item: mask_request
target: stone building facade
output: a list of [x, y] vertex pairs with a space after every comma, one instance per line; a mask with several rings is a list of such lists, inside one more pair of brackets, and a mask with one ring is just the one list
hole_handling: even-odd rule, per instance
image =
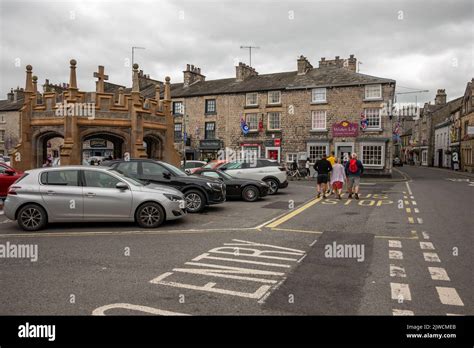
[[106, 92], [104, 83], [108, 76], [104, 74], [104, 67], [100, 66], [94, 77], [98, 78], [95, 92], [84, 92], [77, 89], [76, 60], [70, 60], [70, 76], [68, 85], [62, 85], [60, 89], [46, 89], [42, 94], [37, 91], [37, 77], [32, 75], [32, 66], [26, 66], [26, 86], [24, 90], [24, 101], [20, 111], [20, 142], [11, 153], [13, 167], [24, 170], [41, 166], [48, 154], [48, 142], [54, 138], [63, 138], [64, 142], [60, 148], [60, 165], [77, 164], [83, 163], [83, 144], [88, 141], [99, 140], [113, 143], [113, 157], [118, 158], [129, 156], [133, 158], [150, 158], [161, 159], [174, 164], [179, 164], [179, 157], [174, 147], [172, 135], [173, 123], [171, 112], [170, 79], [166, 78], [162, 100], [160, 86], [154, 86], [154, 96], [146, 98], [141, 94], [138, 65], [134, 63], [132, 87], [129, 93], [125, 93], [124, 88], [119, 88], [118, 93]]
[[[454, 99], [448, 102], [447, 99], [447, 95], [444, 89], [438, 89], [435, 99], [434, 104], [426, 103], [420, 112], [420, 117], [415, 122], [412, 135], [413, 153], [413, 160], [416, 165], [429, 166], [435, 166], [435, 157], [444, 156], [438, 152], [435, 156], [435, 126], [436, 126], [452, 119], [460, 109], [461, 105], [461, 98]], [[444, 153], [444, 155], [450, 155], [450, 150]]]
[[[312, 163], [323, 155], [333, 151], [342, 158], [352, 152], [357, 152], [370, 173], [390, 175], [392, 163], [392, 121], [387, 106], [393, 103], [395, 84], [394, 80], [356, 73], [357, 59], [352, 55], [347, 59], [336, 58], [332, 60], [320, 59], [318, 68], [314, 68], [307, 58], [300, 56], [297, 60], [296, 71], [260, 75], [252, 68], [242, 63], [236, 66], [236, 77], [216, 80], [206, 80], [199, 68], [189, 65], [185, 68], [183, 83], [171, 85], [176, 143], [188, 159], [216, 159], [224, 148], [239, 153], [253, 152], [256, 156], [275, 159], [280, 162], [305, 161], [308, 156]], [[249, 132], [245, 135], [241, 126], [242, 119], [249, 127]], [[368, 127], [360, 127], [366, 122], [361, 122], [362, 117], [368, 119]], [[186, 130], [186, 143], [182, 137]]]
[[462, 98], [461, 114], [460, 121], [460, 135], [461, 143], [460, 141], [461, 159], [461, 170], [473, 173], [474, 171], [474, 78], [469, 82], [467, 83], [464, 95]]

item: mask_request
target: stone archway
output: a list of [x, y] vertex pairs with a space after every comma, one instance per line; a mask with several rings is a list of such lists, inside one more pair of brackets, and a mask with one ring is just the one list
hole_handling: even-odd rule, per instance
[[80, 144], [81, 142], [81, 163], [83, 163], [92, 157], [109, 158], [120, 159], [124, 157], [125, 152], [129, 152], [127, 138], [122, 135], [115, 132], [94, 130], [96, 131], [89, 131], [81, 137]]
[[147, 158], [158, 160], [163, 160], [163, 141], [162, 139], [159, 135], [148, 133], [143, 138], [144, 143], [146, 144], [146, 148]]
[[64, 136], [61, 131], [55, 130], [47, 130], [38, 134], [34, 137], [32, 154], [33, 158], [32, 162], [37, 168], [42, 167], [48, 157], [55, 158], [60, 158], [60, 154], [62, 145], [64, 141]]

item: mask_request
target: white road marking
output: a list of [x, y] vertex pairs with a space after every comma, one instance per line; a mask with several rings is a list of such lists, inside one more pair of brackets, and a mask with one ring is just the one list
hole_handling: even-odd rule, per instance
[[389, 247], [392, 248], [402, 248], [402, 246], [401, 241], [395, 240], [389, 240]]
[[413, 200], [412, 203], [412, 205], [417, 205], [417, 202]]
[[405, 205], [409, 205], [411, 203], [407, 200], [405, 200], [404, 203]]
[[420, 246], [421, 249], [426, 250], [435, 250], [435, 248], [433, 244], [434, 243], [428, 242], [419, 242]]
[[306, 254], [304, 255], [296, 262], [301, 263], [301, 261], [308, 255]]
[[258, 243], [254, 242], [237, 239], [233, 239], [232, 241], [235, 242], [239, 242], [237, 243], [224, 243], [224, 245], [229, 246], [259, 246], [268, 247], [276, 249], [285, 250], [291, 252], [295, 254], [302, 254], [306, 253], [302, 250], [297, 249], [278, 246], [267, 244]]
[[423, 219], [421, 218], [417, 218], [418, 224], [423, 224]]
[[317, 239], [316, 239], [309, 245], [310, 247], [314, 246], [317, 241]]
[[393, 316], [413, 316], [414, 314], [414, 312], [409, 310], [404, 310], [394, 309], [392, 310]]
[[424, 252], [423, 254], [425, 262], [442, 262], [437, 254], [437, 253], [428, 252]]
[[252, 264], [268, 266], [287, 268], [290, 268], [291, 266], [286, 264], [272, 263], [263, 262], [246, 260], [242, 260], [230, 258], [218, 257], [210, 256], [210, 254], [208, 253], [204, 253], [191, 260], [194, 261], [199, 261], [203, 259], [210, 259], [215, 260], [230, 261], [234, 262]]
[[151, 307], [146, 306], [136, 305], [125, 303], [114, 303], [116, 304], [111, 304], [99, 307], [95, 309], [91, 315], [102, 316], [106, 315], [105, 312], [111, 309], [124, 309], [143, 312], [157, 315], [168, 316], [189, 316], [189, 314], [175, 312], [163, 310]]
[[450, 279], [445, 269], [440, 267], [428, 267], [428, 269], [432, 279], [435, 280], [450, 281]]
[[426, 231], [422, 231], [423, 238], [429, 240], [430, 239], [429, 235]]
[[458, 314], [448, 313], [445, 315], [450, 316], [465, 316], [462, 314]]
[[412, 199], [414, 199], [416, 198], [412, 195], [411, 194], [410, 199], [414, 200]]
[[414, 208], [414, 212], [417, 213], [419, 213], [420, 212], [418, 208]]
[[406, 273], [404, 267], [398, 266], [391, 264], [390, 265], [390, 276], [393, 277], [399, 277], [404, 278], [406, 277]]
[[413, 195], [413, 194], [410, 187], [408, 182], [405, 182], [407, 189], [407, 190], [409, 194], [409, 195]]
[[406, 210], [407, 213], [411, 213], [411, 208], [407, 207]]
[[403, 253], [401, 251], [395, 250], [389, 250], [389, 259], [403, 260]]
[[410, 224], [414, 224], [414, 218], [412, 217], [408, 217], [408, 220]]
[[408, 284], [400, 283], [390, 283], [391, 289], [391, 296], [393, 300], [411, 301], [411, 293]]
[[455, 288], [447, 287], [438, 287], [437, 285], [436, 289], [438, 293], [441, 303], [442, 303], [446, 305], [461, 306], [465, 306], [458, 294]]
[[181, 283], [169, 281], [164, 281], [165, 278], [173, 274], [172, 272], [168, 272], [150, 281], [150, 283], [169, 286], [194, 290], [211, 292], [216, 293], [235, 296], [254, 299], [260, 299], [267, 291], [271, 289], [271, 285], [263, 285], [259, 287], [256, 291], [252, 293], [236, 291], [229, 290], [220, 288], [216, 288], [217, 283], [213, 282], [208, 282], [202, 286], [198, 286], [190, 284]]

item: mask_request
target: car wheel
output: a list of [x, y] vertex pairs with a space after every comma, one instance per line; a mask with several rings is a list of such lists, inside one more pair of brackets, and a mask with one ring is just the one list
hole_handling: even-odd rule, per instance
[[271, 195], [276, 194], [278, 191], [279, 186], [278, 182], [274, 179], [266, 179], [265, 181], [269, 186], [268, 194]]
[[200, 192], [196, 190], [191, 190], [184, 193], [186, 208], [189, 213], [198, 213], [202, 211], [204, 209], [206, 201], [204, 195]]
[[37, 231], [43, 228], [47, 223], [47, 215], [45, 210], [41, 206], [34, 204], [28, 204], [23, 207], [19, 210], [17, 217], [18, 224], [23, 230], [30, 231]]
[[259, 191], [257, 187], [253, 186], [248, 186], [244, 188], [242, 192], [242, 197], [245, 201], [249, 202], [253, 202], [256, 201], [259, 197]]
[[153, 202], [149, 202], [144, 204], [139, 207], [136, 213], [136, 221], [139, 226], [143, 228], [155, 228], [159, 226], [164, 222], [165, 218], [165, 214], [163, 208], [158, 204]]

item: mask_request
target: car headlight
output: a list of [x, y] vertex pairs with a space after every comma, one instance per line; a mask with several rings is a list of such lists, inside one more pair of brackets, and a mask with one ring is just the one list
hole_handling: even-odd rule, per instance
[[170, 194], [164, 194], [164, 196], [170, 200], [175, 202], [179, 202], [185, 200], [181, 197], [176, 195]]
[[222, 184], [216, 183], [207, 182], [206, 185], [212, 189], [217, 190], [221, 190], [222, 186]]

